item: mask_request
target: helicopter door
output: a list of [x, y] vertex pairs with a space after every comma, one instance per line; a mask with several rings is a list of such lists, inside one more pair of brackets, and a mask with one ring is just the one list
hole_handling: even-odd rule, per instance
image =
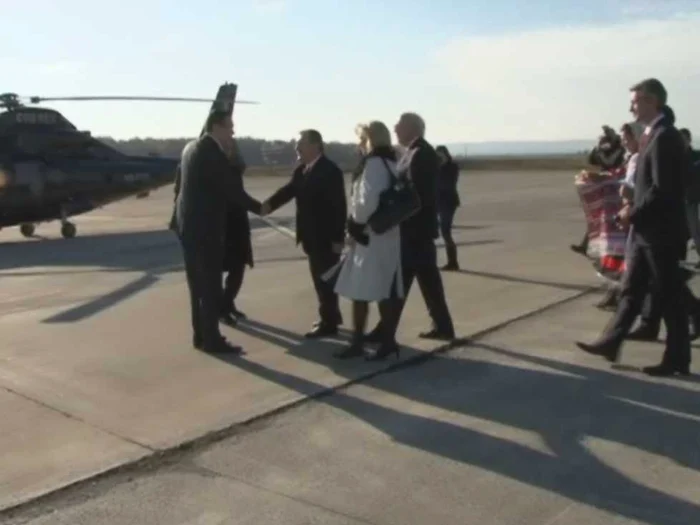
[[30, 197], [39, 201], [43, 199], [46, 182], [45, 168], [43, 164], [38, 162], [19, 163], [14, 165], [14, 185], [21, 189], [23, 193], [28, 194]]

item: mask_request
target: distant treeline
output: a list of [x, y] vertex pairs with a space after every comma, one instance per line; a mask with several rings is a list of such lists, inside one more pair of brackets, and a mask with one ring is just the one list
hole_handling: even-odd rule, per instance
[[[576, 154], [564, 155], [543, 155], [539, 156], [525, 155], [481, 156], [454, 157], [464, 170], [545, 170], [578, 169], [585, 167], [587, 152], [581, 152]], [[254, 168], [250, 173], [285, 173], [296, 163], [297, 157], [294, 148], [294, 141], [270, 141], [263, 139], [244, 137], [237, 137], [241, 152], [248, 166]], [[191, 138], [160, 139], [152, 138], [134, 138], [126, 140], [115, 140], [109, 137], [101, 137], [100, 140], [127, 154], [138, 155], [154, 155], [170, 157], [179, 157], [184, 146]], [[326, 154], [344, 170], [351, 170], [359, 161], [356, 144], [349, 143], [329, 142], [326, 146]]]
[[[297, 158], [294, 147], [294, 141], [275, 141], [246, 137], [236, 137], [242, 154], [248, 166], [289, 166], [294, 164]], [[115, 140], [109, 137], [100, 137], [100, 140], [125, 153], [135, 155], [154, 155], [170, 157], [179, 157], [185, 144], [192, 139], [186, 138], [162, 139], [148, 138], [134, 138], [126, 140]], [[328, 142], [326, 146], [326, 154], [337, 163], [344, 167], [354, 166], [359, 160], [355, 144]]]

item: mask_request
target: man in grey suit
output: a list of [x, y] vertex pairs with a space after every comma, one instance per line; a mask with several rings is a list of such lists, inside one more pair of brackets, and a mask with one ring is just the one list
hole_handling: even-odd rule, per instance
[[233, 162], [228, 155], [233, 151], [233, 123], [230, 113], [215, 111], [208, 116], [204, 135], [184, 148], [180, 165], [180, 185], [175, 208], [175, 229], [182, 246], [192, 311], [193, 343], [196, 348], [212, 353], [223, 352], [241, 354], [243, 349], [230, 344], [220, 333], [218, 324], [221, 298], [221, 279], [225, 245], [225, 221], [227, 209], [232, 205], [261, 215], [261, 203], [248, 195], [243, 188], [241, 177], [232, 175], [232, 168], [244, 164]]

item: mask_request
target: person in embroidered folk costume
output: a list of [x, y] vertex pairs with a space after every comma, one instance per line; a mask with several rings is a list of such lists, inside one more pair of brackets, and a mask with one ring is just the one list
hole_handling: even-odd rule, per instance
[[[390, 186], [396, 174], [396, 154], [391, 144], [391, 135], [388, 129], [382, 122], [374, 121], [366, 125], [360, 125], [357, 130], [363, 159], [353, 175], [350, 203], [350, 214], [347, 225], [349, 250], [339, 270], [334, 291], [339, 295], [352, 300], [353, 336], [350, 345], [334, 355], [342, 359], [364, 355], [364, 335], [368, 314], [369, 302], [378, 302], [382, 322], [390, 322], [387, 316], [393, 313], [386, 308], [390, 306], [384, 299], [397, 298], [401, 299], [404, 295], [401, 256], [400, 228], [396, 226], [381, 234], [377, 234], [367, 226], [367, 222], [379, 206], [381, 194]], [[383, 340], [384, 354], [391, 348], [397, 348], [394, 339]]]
[[[588, 163], [591, 167], [598, 168], [598, 171], [589, 170], [585, 170], [585, 173], [596, 173], [607, 174], [618, 170], [624, 166], [625, 162], [625, 150], [622, 143], [622, 138], [610, 127], [604, 124], [603, 129], [603, 133], [599, 139], [597, 144], [590, 153], [588, 159]], [[587, 255], [591, 232], [587, 229], [580, 243], [576, 244], [570, 246], [571, 250], [582, 255]]]
[[[620, 206], [614, 212], [616, 216], [621, 206], [631, 203], [639, 147], [638, 134], [638, 128], [626, 122], [621, 128], [620, 133], [623, 146], [626, 151], [625, 164], [610, 174], [618, 179], [619, 187]], [[598, 273], [609, 279], [611, 283], [604, 297], [596, 306], [605, 310], [612, 310], [616, 308], [619, 297], [619, 287], [618, 282], [621, 278], [624, 267], [624, 254], [614, 253], [609, 255], [604, 254], [594, 262], [594, 266]], [[619, 229], [629, 238], [629, 229], [616, 222], [615, 226]], [[627, 241], [625, 241], [625, 252], [627, 245]]]
[[[602, 276], [618, 280], [623, 263], [627, 236], [627, 230], [619, 225], [615, 219], [623, 204], [623, 200], [620, 185], [626, 180], [632, 180], [636, 163], [636, 153], [638, 146], [635, 134], [635, 128], [629, 124], [622, 125], [620, 143], [625, 145], [627, 152], [622, 165], [605, 171], [584, 170], [576, 178], [575, 183], [587, 223], [587, 254], [594, 259], [594, 268]], [[615, 293], [611, 290], [597, 306], [608, 309], [615, 304]]]

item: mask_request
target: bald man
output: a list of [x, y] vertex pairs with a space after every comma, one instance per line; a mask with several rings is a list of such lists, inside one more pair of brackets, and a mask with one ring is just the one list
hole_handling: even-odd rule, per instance
[[[394, 128], [399, 144], [407, 150], [397, 164], [398, 175], [407, 177], [412, 181], [423, 205], [419, 211], [401, 224], [400, 228], [401, 238], [402, 264], [405, 292], [407, 297], [414, 278], [417, 280], [432, 320], [432, 328], [420, 334], [422, 338], [441, 340], [452, 340], [455, 336], [453, 322], [446, 302], [444, 288], [437, 262], [437, 252], [435, 241], [439, 235], [439, 226], [437, 212], [437, 178], [439, 170], [439, 158], [434, 148], [425, 139], [425, 124], [422, 118], [414, 113], [403, 113]], [[387, 353], [391, 352], [395, 343], [395, 335], [404, 305], [406, 300], [390, 299], [394, 304], [391, 326], [385, 326], [380, 322], [367, 336], [367, 341], [383, 343], [375, 358], [381, 358]]]

